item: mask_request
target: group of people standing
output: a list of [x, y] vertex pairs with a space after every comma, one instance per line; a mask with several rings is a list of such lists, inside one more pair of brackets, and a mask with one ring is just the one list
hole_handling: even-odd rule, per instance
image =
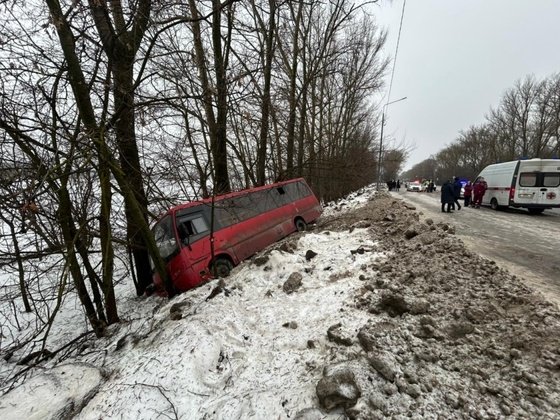
[[436, 189], [434, 182], [431, 180], [429, 180], [424, 182], [425, 190], [426, 192], [430, 193], [435, 191]]
[[461, 189], [464, 188], [464, 206], [469, 207], [480, 208], [482, 200], [487, 188], [487, 184], [483, 177], [477, 179], [473, 185], [469, 180], [464, 186], [458, 177], [454, 177], [454, 183], [450, 180], [446, 180], [441, 189], [441, 211], [450, 213], [455, 210], [455, 205], [459, 211], [461, 208], [459, 201], [461, 194]]
[[387, 186], [389, 191], [400, 191], [400, 188], [401, 184], [400, 180], [394, 181], [396, 180], [389, 180], [391, 181], [387, 181]]

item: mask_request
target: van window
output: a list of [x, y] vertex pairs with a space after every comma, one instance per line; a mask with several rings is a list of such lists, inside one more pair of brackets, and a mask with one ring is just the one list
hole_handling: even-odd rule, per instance
[[560, 174], [558, 173], [545, 173], [543, 179], [543, 186], [546, 187], [556, 187], [560, 186]]
[[523, 187], [533, 187], [537, 186], [537, 174], [535, 173], [521, 173], [519, 179], [519, 185]]
[[239, 222], [236, 214], [234, 211], [234, 205], [233, 200], [230, 198], [216, 202], [214, 212], [215, 222], [218, 229], [227, 227]]
[[300, 181], [296, 184], [298, 189], [299, 194], [299, 198], [303, 198], [308, 196], [312, 194], [312, 192], [308, 186], [304, 183]]
[[291, 202], [298, 200], [304, 197], [301, 193], [296, 182], [291, 184], [286, 184], [284, 188], [285, 188], [286, 193], [288, 196], [288, 200]]
[[257, 197], [253, 194], [247, 194], [247, 195], [236, 197], [234, 200], [235, 206], [235, 210], [240, 221], [241, 220], [245, 220], [259, 215], [257, 203]]
[[259, 191], [251, 194], [254, 205], [257, 210], [257, 213], [261, 214], [272, 210], [278, 207], [272, 196], [271, 190], [266, 190], [264, 191]]
[[177, 226], [180, 239], [183, 244], [192, 243], [197, 240], [208, 234], [210, 230], [208, 224], [205, 219], [201, 213], [193, 214], [182, 216], [177, 217]]
[[287, 185], [284, 186], [278, 187], [273, 190], [272, 191], [274, 195], [274, 200], [277, 202], [279, 206], [283, 206], [289, 204], [293, 201], [293, 199], [288, 192], [287, 187], [286, 189]]

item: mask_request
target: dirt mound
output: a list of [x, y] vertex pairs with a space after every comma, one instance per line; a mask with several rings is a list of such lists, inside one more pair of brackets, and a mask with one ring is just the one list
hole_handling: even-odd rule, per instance
[[[338, 401], [350, 418], [369, 419], [403, 416], [415, 418], [466, 418], [487, 419], [511, 416], [515, 418], [558, 418], [560, 414], [560, 314], [556, 308], [524, 286], [518, 278], [501, 269], [493, 262], [468, 251], [460, 240], [455, 237], [453, 226], [422, 219], [413, 207], [386, 194], [379, 194], [362, 208], [342, 214], [323, 218], [316, 228], [334, 230], [367, 228], [389, 258], [382, 264], [371, 264], [362, 287], [348, 304], [371, 313], [371, 320], [357, 333], [361, 350], [351, 356], [343, 350], [324, 371], [346, 371], [345, 378], [354, 378], [352, 385], [340, 380], [340, 390], [328, 388], [331, 394], [323, 395], [327, 373], [318, 390], [319, 401], [329, 401], [329, 409], [333, 407], [332, 401]], [[339, 397], [355, 385], [356, 389], [349, 400]]]

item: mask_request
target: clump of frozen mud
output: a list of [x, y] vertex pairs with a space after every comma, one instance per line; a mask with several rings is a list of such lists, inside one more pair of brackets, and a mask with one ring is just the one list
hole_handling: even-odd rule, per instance
[[317, 395], [323, 409], [343, 408], [349, 417], [355, 419], [371, 419], [392, 417], [433, 418], [558, 418], [560, 414], [560, 313], [556, 308], [524, 285], [522, 280], [468, 250], [454, 234], [453, 225], [436, 224], [430, 219], [423, 220], [413, 207], [382, 192], [361, 208], [341, 214], [334, 212], [320, 221], [316, 229], [343, 230], [365, 227], [391, 257], [378, 265], [372, 264], [364, 276], [363, 286], [347, 304], [370, 313], [372, 318], [358, 331], [359, 350], [348, 352], [343, 344], [332, 363], [324, 367], [323, 377], [317, 385]]

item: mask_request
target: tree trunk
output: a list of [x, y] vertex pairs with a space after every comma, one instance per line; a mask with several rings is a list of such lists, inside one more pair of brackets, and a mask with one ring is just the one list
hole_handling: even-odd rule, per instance
[[[114, 126], [119, 152], [120, 167], [116, 168], [104, 140], [104, 134], [97, 123], [86, 81], [78, 58], [75, 51], [74, 38], [66, 17], [57, 0], [45, 0], [50, 10], [53, 22], [57, 30], [68, 66], [68, 73], [78, 108], [89, 137], [98, 149], [101, 189], [106, 193], [102, 198], [102, 214], [99, 222], [105, 225], [102, 239], [105, 262], [103, 280], [106, 303], [113, 319], [117, 319], [112, 279], [112, 266], [113, 252], [110, 246], [110, 228], [108, 223], [110, 200], [107, 189], [108, 181], [107, 165], [116, 177], [125, 199], [125, 213], [127, 221], [127, 235], [134, 258], [138, 280], [136, 287], [138, 295], [144, 294], [145, 289], [151, 282], [151, 272], [148, 255], [148, 249], [165, 284], [169, 284], [169, 280], [154, 242], [150, 242], [147, 218], [147, 200], [144, 191], [142, 173], [135, 135], [133, 69], [134, 59], [148, 25], [151, 8], [151, 0], [138, 0], [132, 27], [126, 25], [120, 0], [110, 3], [116, 29], [112, 24], [107, 3], [90, 0], [89, 5], [101, 41], [106, 54], [112, 64], [113, 90], [115, 105]], [[118, 176], [124, 171], [128, 176]]]
[[127, 174], [126, 181], [129, 185], [135, 199], [143, 213], [141, 221], [132, 216], [131, 202], [125, 201], [125, 212], [127, 223], [127, 239], [133, 255], [138, 281], [137, 294], [142, 295], [148, 285], [152, 283], [151, 269], [146, 244], [140, 232], [143, 226], [148, 224], [147, 200], [144, 189], [141, 165], [135, 135], [133, 80], [132, 59], [122, 54], [125, 58], [114, 62], [112, 71], [114, 82], [114, 99], [118, 117], [114, 124], [119, 153], [120, 168]]
[[287, 145], [286, 168], [286, 177], [290, 179], [293, 175], [294, 160], [295, 138], [296, 113], [297, 109], [297, 96], [296, 92], [297, 82], [297, 73], [299, 53], [299, 38], [300, 24], [303, 12], [303, 8], [304, 2], [301, 0], [298, 3], [298, 8], [294, 28], [292, 55], [292, 59], [289, 77], [290, 77], [290, 86], [288, 102], [289, 102], [289, 112], [287, 130]]
[[227, 107], [227, 86], [225, 78], [225, 69], [221, 46], [221, 8], [219, 0], [213, 0], [214, 10], [212, 24], [212, 36], [214, 51], [214, 61], [216, 76], [216, 97], [217, 119], [214, 113], [212, 90], [208, 76], [208, 71], [205, 61], [205, 53], [201, 36], [200, 17], [194, 0], [189, 0], [189, 7], [193, 20], [191, 24], [195, 54], [195, 61], [198, 69], [202, 90], [202, 94], [207, 121], [213, 165], [214, 179], [214, 194], [224, 193], [230, 191], [230, 186], [227, 168], [227, 144], [226, 129]]
[[[112, 1], [110, 12], [106, 3], [89, 0], [96, 27], [103, 45], [104, 50], [112, 65], [111, 70], [113, 78], [113, 93], [115, 105], [114, 127], [119, 153], [120, 166], [127, 176], [123, 181], [127, 183], [142, 213], [141, 219], [134, 216], [132, 206], [137, 206], [129, 200], [125, 200], [125, 214], [127, 222], [127, 237], [132, 253], [136, 269], [138, 282], [136, 286], [138, 295], [143, 294], [146, 288], [152, 281], [151, 271], [145, 238], [140, 232], [148, 225], [147, 200], [143, 184], [143, 176], [135, 134], [134, 87], [133, 68], [136, 54], [148, 25], [151, 9], [151, 0], [139, 0], [132, 20], [133, 24], [128, 27], [123, 14], [121, 1]], [[110, 16], [114, 17], [112, 22]]]
[[85, 311], [88, 319], [97, 337], [103, 337], [106, 325], [98, 316], [90, 297], [77, 259], [75, 253], [75, 236], [72, 235], [72, 231], [75, 230], [71, 214], [71, 204], [67, 189], [63, 182], [58, 192], [59, 206], [57, 214], [61, 228], [66, 249], [67, 257], [67, 264], [80, 300]]
[[221, 18], [222, 14], [220, 0], [213, 0], [213, 9], [212, 32], [214, 55], [214, 63], [216, 75], [216, 81], [217, 99], [216, 103], [217, 111], [215, 142], [212, 148], [213, 154], [215, 174], [215, 193], [220, 194], [225, 193], [230, 191], [230, 185], [227, 164], [227, 87], [225, 61], [222, 52]]
[[264, 185], [266, 181], [266, 161], [269, 125], [270, 111], [270, 98], [272, 71], [272, 62], [274, 54], [274, 34], [276, 30], [276, 0], [269, 0], [270, 12], [269, 23], [266, 40], [266, 48], [264, 60], [264, 86], [262, 96], [261, 126], [259, 138], [259, 144], [257, 152], [257, 185]]
[[9, 227], [10, 229], [10, 234], [14, 248], [14, 254], [16, 261], [18, 269], [19, 283], [20, 292], [24, 306], [26, 312], [31, 313], [32, 309], [29, 302], [27, 288], [25, 282], [25, 272], [21, 255], [21, 251], [19, 247], [19, 244], [16, 233], [16, 228], [13, 222], [3, 217], [2, 218]]

